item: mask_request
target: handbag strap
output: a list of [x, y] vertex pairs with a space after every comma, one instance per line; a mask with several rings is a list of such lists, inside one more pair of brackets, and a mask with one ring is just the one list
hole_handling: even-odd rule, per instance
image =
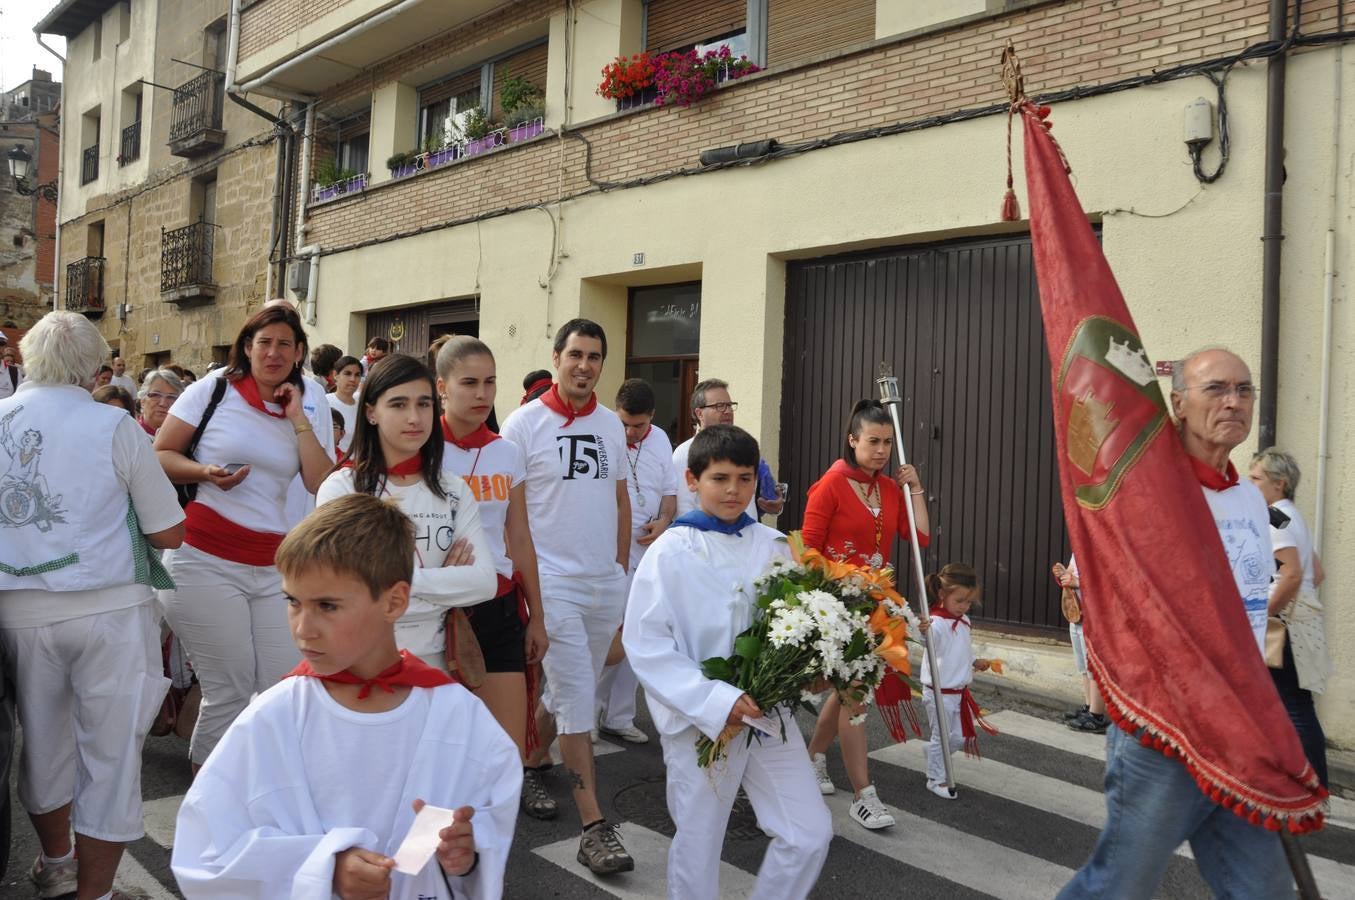
[[204, 412], [203, 416], [194, 431], [184, 451], [184, 455], [190, 459], [194, 458], [194, 453], [205, 431], [208, 424], [216, 409], [222, 400], [229, 385], [225, 375], [218, 377], [213, 387], [211, 399]]

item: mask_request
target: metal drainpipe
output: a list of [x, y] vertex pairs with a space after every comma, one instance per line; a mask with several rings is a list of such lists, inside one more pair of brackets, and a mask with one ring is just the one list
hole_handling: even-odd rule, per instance
[[[1269, 57], [1267, 68], [1267, 98], [1263, 214], [1263, 235], [1261, 357], [1258, 449], [1265, 449], [1276, 444], [1282, 246], [1283, 236], [1282, 221], [1284, 169], [1284, 149], [1286, 50]], [[1282, 43], [1287, 37], [1289, 0], [1269, 0], [1269, 40]]]
[[[57, 152], [58, 168], [56, 182], [58, 189], [54, 215], [54, 244], [52, 309], [62, 309], [61, 301], [64, 285], [61, 278], [61, 201], [64, 194], [61, 189], [64, 167], [63, 143], [59, 140]], [[61, 89], [60, 108], [64, 109], [66, 78], [64, 73], [66, 58], [44, 42], [42, 34], [36, 34], [36, 42], [61, 62]], [[35, 184], [37, 172], [35, 167]]]

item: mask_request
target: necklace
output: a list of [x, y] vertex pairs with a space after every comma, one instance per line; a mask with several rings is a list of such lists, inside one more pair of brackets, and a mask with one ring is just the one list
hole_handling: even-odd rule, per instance
[[880, 488], [878, 480], [874, 480], [867, 488], [854, 480], [850, 482], [854, 492], [863, 503], [874, 518], [874, 530], [875, 550], [873, 554], [865, 559], [867, 565], [879, 568], [883, 563], [883, 556], [881, 550], [883, 535], [883, 526], [882, 505], [880, 501]]
[[643, 445], [644, 441], [642, 437], [640, 442], [636, 447], [636, 453], [634, 459], [631, 458], [630, 451], [630, 445], [627, 445], [626, 456], [632, 475], [631, 481], [634, 486], [636, 497], [636, 502], [639, 507], [644, 508], [646, 504], [645, 498], [641, 492], [638, 477], [638, 464], [643, 451]]

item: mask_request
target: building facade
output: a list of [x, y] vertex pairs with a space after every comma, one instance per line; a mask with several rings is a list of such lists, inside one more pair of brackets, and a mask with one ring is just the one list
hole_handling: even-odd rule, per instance
[[280, 150], [273, 121], [283, 104], [260, 96], [257, 112], [227, 101], [224, 89], [228, 0], [122, 0], [104, 3], [62, 2], [34, 30], [67, 37], [64, 107], [68, 133], [62, 149], [60, 305], [95, 318], [112, 348], [134, 368], [176, 362], [201, 372], [210, 361], [223, 361], [245, 317], [267, 299], [270, 243], [278, 201], [274, 195]]
[[[503, 385], [499, 416], [513, 406], [515, 379], [548, 363], [553, 330], [578, 314], [604, 323], [613, 348], [599, 393], [609, 397], [624, 376], [646, 376], [660, 391], [659, 422], [680, 435], [689, 426], [682, 406], [697, 377], [729, 380], [742, 425], [756, 434], [793, 496], [780, 527], [796, 527], [806, 488], [834, 458], [852, 401], [873, 394], [876, 365], [886, 360], [901, 377], [906, 404], [904, 443], [923, 471], [936, 532], [926, 564], [968, 560], [985, 576], [984, 652], [1007, 659], [1011, 681], [1072, 696], [1079, 692], [1048, 566], [1067, 554], [1050, 427], [1048, 370], [1026, 223], [999, 221], [1008, 151], [999, 55], [1008, 39], [1021, 51], [1029, 93], [1054, 97], [1055, 130], [1072, 163], [1078, 190], [1154, 359], [1173, 360], [1203, 345], [1227, 344], [1263, 372], [1262, 243], [1268, 101], [1266, 54], [1187, 75], [1175, 68], [1236, 56], [1268, 38], [1270, 4], [1260, 0], [841, 0], [546, 0], [389, 3], [384, 0], [257, 0], [241, 3], [233, 86], [313, 103], [312, 170], [327, 175], [305, 195], [306, 259], [289, 280], [302, 291], [317, 338], [354, 350], [379, 333], [414, 354], [445, 331], [475, 332], [495, 349]], [[1272, 384], [1277, 442], [1297, 455], [1305, 474], [1297, 499], [1326, 552], [1328, 636], [1337, 670], [1320, 708], [1333, 743], [1355, 747], [1355, 563], [1338, 550], [1355, 538], [1355, 522], [1340, 499], [1351, 475], [1352, 322], [1344, 298], [1352, 265], [1350, 152], [1355, 121], [1341, 106], [1355, 87], [1355, 67], [1325, 35], [1344, 30], [1335, 0], [1309, 0], [1299, 21], [1282, 21], [1287, 80], [1277, 366]], [[724, 80], [694, 103], [656, 103], [652, 88], [619, 100], [603, 81], [603, 68], [624, 57], [727, 45], [763, 71]], [[525, 79], [540, 96], [540, 121], [524, 128], [515, 116]]]
[[[59, 167], [59, 109], [61, 85], [46, 71], [34, 67], [31, 79], [0, 95], [0, 326], [22, 332], [52, 307], [56, 228], [56, 196], [53, 191]], [[17, 150], [28, 158], [30, 171], [22, 183], [11, 177], [6, 155]]]

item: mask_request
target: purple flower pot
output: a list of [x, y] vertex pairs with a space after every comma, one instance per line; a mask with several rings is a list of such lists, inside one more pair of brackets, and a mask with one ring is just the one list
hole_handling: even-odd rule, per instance
[[526, 140], [541, 134], [544, 130], [544, 123], [542, 119], [538, 118], [515, 126], [508, 131], [507, 138], [509, 142], [518, 142]]
[[453, 161], [457, 158], [457, 152], [458, 148], [455, 146], [448, 146], [435, 151], [430, 152], [426, 157], [426, 168], [432, 168], [437, 167]]
[[481, 138], [469, 141], [464, 146], [464, 156], [472, 156], [485, 152], [499, 146], [503, 141], [503, 132], [497, 130]]

